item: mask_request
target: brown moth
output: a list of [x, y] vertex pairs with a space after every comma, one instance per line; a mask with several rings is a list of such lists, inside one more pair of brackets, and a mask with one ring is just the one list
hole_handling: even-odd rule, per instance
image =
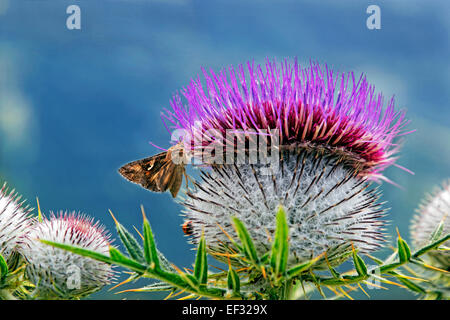
[[[132, 182], [140, 185], [146, 189], [156, 192], [163, 192], [170, 190], [172, 197], [175, 198], [180, 190], [184, 175], [187, 184], [188, 177], [185, 170], [185, 153], [182, 143], [173, 146], [166, 151], [144, 159], [134, 161], [124, 165], [119, 170], [119, 172], [123, 177]], [[177, 156], [180, 161], [173, 161]]]

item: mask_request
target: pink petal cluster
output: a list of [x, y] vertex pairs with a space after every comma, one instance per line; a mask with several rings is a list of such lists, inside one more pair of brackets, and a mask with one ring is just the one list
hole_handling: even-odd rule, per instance
[[183, 103], [181, 96], [176, 93], [171, 102], [171, 110], [165, 109], [162, 120], [173, 129], [183, 129], [193, 137], [202, 135], [206, 130], [217, 130], [224, 134], [228, 130], [238, 130], [242, 132], [259, 132], [263, 134], [269, 129], [278, 129], [282, 145], [325, 149], [340, 154], [347, 154], [359, 163], [360, 174], [383, 179], [382, 170], [395, 163], [398, 146], [393, 142], [395, 138], [408, 132], [403, 131], [408, 122], [405, 118], [405, 111], [394, 111], [394, 98], [389, 99], [386, 108], [383, 95], [375, 92], [374, 86], [368, 83], [365, 76], [355, 77], [353, 71], [347, 74], [336, 72], [325, 66], [313, 63], [306, 67], [300, 66], [298, 62], [291, 63], [286, 60], [281, 63], [267, 60], [263, 66], [248, 62], [246, 68], [242, 65], [222, 69], [219, 73], [203, 71], [205, 87], [199, 77], [181, 91], [188, 104]]

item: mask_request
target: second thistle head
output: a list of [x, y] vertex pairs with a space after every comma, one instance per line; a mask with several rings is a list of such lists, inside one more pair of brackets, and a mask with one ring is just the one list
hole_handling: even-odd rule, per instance
[[36, 223], [29, 233], [30, 243], [22, 249], [28, 262], [27, 271], [29, 278], [36, 288], [34, 294], [38, 299], [77, 299], [97, 291], [109, 283], [113, 277], [113, 272], [110, 265], [45, 244], [39, 240], [46, 240], [76, 246], [109, 255], [109, 237], [102, 226], [86, 216], [74, 213], [60, 213], [56, 215], [52, 214], [50, 218], [44, 218], [42, 222]]
[[31, 210], [25, 203], [25, 201], [20, 201], [21, 197], [14, 192], [14, 190], [8, 191], [5, 183], [0, 189], [0, 253], [7, 261], [13, 252], [20, 252], [20, 248], [29, 240], [27, 234], [28, 231], [32, 226], [34, 222], [30, 214]]
[[[433, 234], [441, 224], [441, 236], [443, 236], [450, 233], [450, 204], [450, 180], [443, 183], [442, 187], [438, 188], [431, 194], [426, 197], [418, 208], [417, 213], [414, 217], [411, 226], [411, 237], [415, 248], [417, 249], [430, 244], [432, 241]], [[447, 251], [439, 251], [435, 250], [427, 254], [429, 258], [432, 259], [432, 263], [443, 269], [450, 270], [450, 253]]]
[[206, 89], [198, 78], [182, 91], [188, 106], [177, 95], [172, 102], [172, 110], [166, 112], [165, 119], [186, 133], [185, 149], [191, 152], [194, 159], [211, 169], [202, 171], [202, 181], [194, 183], [195, 189], [188, 192], [184, 202], [186, 219], [191, 221], [194, 243], [204, 229], [206, 239], [212, 251], [226, 251], [229, 243], [223, 229], [233, 234], [229, 217], [236, 216], [247, 226], [260, 251], [267, 250], [274, 232], [276, 207], [281, 204], [285, 207], [290, 228], [291, 260], [302, 261], [327, 251], [339, 261], [352, 243], [361, 251], [375, 250], [382, 240], [384, 210], [378, 201], [379, 193], [370, 186], [370, 180], [386, 179], [381, 172], [395, 162], [395, 138], [402, 134], [406, 123], [403, 112], [395, 112], [392, 98], [385, 108], [383, 94], [376, 94], [374, 87], [367, 82], [364, 76], [356, 78], [353, 73], [342, 74], [314, 63], [303, 69], [296, 61], [292, 64], [286, 61], [280, 64], [268, 61], [264, 66], [250, 64], [214, 73], [204, 72]]

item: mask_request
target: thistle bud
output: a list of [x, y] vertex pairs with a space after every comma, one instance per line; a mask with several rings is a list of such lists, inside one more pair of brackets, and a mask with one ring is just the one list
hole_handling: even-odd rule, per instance
[[77, 299], [97, 291], [109, 283], [113, 277], [113, 271], [110, 265], [45, 244], [39, 241], [44, 240], [66, 244], [98, 252], [105, 255], [109, 255], [109, 237], [106, 233], [104, 227], [93, 221], [93, 219], [81, 214], [60, 212], [56, 215], [52, 214], [50, 218], [44, 218], [42, 222], [36, 223], [29, 233], [30, 243], [24, 247], [24, 254], [28, 261], [27, 272], [30, 279], [36, 287], [33, 295], [40, 299]]

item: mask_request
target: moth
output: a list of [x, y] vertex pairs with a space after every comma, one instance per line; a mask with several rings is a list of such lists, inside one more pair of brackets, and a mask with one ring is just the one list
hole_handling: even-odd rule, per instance
[[181, 187], [184, 178], [185, 176], [187, 185], [189, 177], [188, 177], [185, 169], [186, 157], [183, 145], [181, 142], [173, 146], [166, 151], [147, 158], [142, 159], [131, 162], [124, 165], [119, 169], [119, 173], [125, 178], [131, 182], [141, 185], [144, 188], [156, 192], [164, 192], [169, 190], [173, 198], [176, 197]]

